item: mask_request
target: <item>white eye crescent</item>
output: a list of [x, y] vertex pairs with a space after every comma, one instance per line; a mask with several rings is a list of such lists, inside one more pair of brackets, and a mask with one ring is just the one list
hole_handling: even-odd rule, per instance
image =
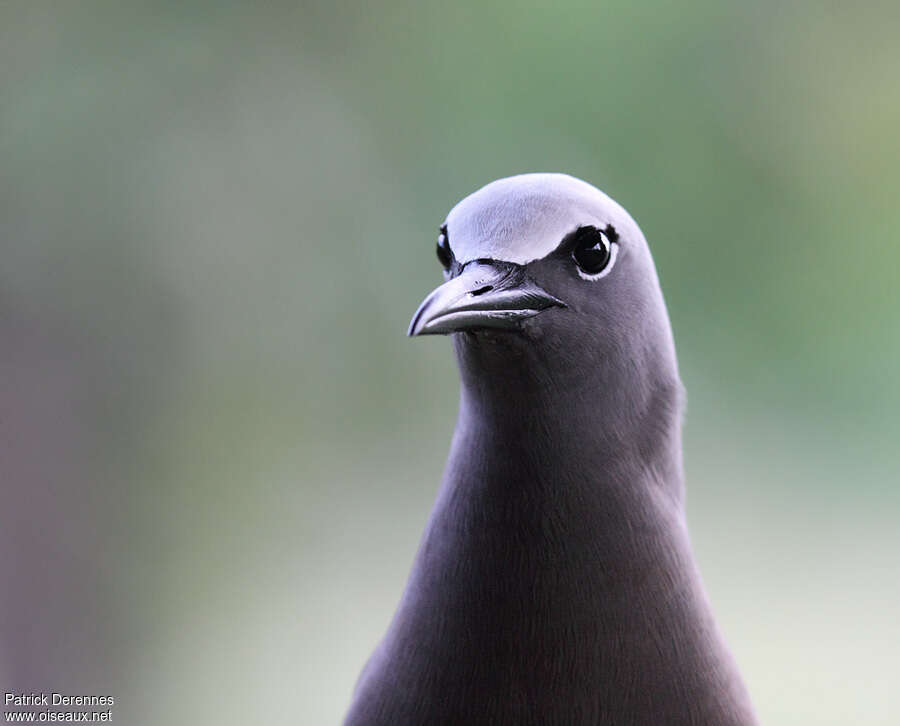
[[600, 272], [593, 274], [589, 274], [585, 272], [578, 266], [577, 269], [579, 276], [583, 279], [591, 281], [598, 280], [608, 275], [612, 270], [616, 260], [619, 247], [619, 243], [612, 243], [610, 249], [609, 258], [605, 266]]
[[583, 279], [595, 280], [607, 274], [613, 262], [618, 235], [611, 225], [602, 230], [592, 224], [577, 228], [568, 239], [572, 245], [571, 255], [577, 266], [579, 274]]

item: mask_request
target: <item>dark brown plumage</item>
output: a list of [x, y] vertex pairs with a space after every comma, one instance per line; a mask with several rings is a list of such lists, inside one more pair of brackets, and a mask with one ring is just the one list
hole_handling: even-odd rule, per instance
[[459, 417], [443, 482], [401, 602], [390, 628], [362, 673], [346, 722], [347, 726], [417, 724], [600, 724], [745, 726], [756, 722], [744, 685], [714, 621], [692, 555], [684, 515], [681, 452], [682, 393], [669, 321], [650, 254], [639, 228], [621, 207], [593, 187], [564, 175], [525, 175], [495, 182], [462, 201], [448, 216], [445, 241], [448, 246], [447, 283], [428, 298], [414, 319], [410, 334], [452, 332], [462, 380]]

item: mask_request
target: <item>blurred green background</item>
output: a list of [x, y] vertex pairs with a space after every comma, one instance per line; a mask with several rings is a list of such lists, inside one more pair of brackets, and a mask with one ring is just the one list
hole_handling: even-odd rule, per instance
[[897, 724], [900, 622], [900, 244], [900, 4], [888, 2], [415, 3], [217, 3], [17, 2], [0, 7], [0, 687], [115, 696], [114, 721], [125, 724], [339, 723], [361, 665], [390, 621], [437, 487], [456, 414], [456, 371], [447, 339], [406, 340], [405, 327], [420, 298], [441, 279], [433, 251], [437, 227], [454, 202], [494, 178], [527, 171], [566, 171], [600, 186], [633, 213], [653, 249], [672, 318], [690, 404], [685, 430], [689, 521], [710, 595], [765, 724]]

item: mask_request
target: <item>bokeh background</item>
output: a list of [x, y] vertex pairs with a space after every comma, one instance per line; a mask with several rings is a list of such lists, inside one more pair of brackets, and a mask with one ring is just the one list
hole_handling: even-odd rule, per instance
[[456, 414], [456, 371], [447, 339], [407, 340], [405, 326], [422, 296], [441, 279], [433, 250], [437, 227], [456, 200], [496, 177], [527, 171], [566, 171], [595, 183], [633, 212], [652, 246], [671, 313], [690, 404], [685, 431], [690, 524], [710, 595], [765, 724], [896, 724], [900, 718], [900, 527], [900, 47], [897, 2], [483, 2], [17, 2], [0, 4], [0, 688], [115, 696], [114, 721], [125, 724], [337, 724], [347, 706], [356, 675], [392, 615], [437, 487]]

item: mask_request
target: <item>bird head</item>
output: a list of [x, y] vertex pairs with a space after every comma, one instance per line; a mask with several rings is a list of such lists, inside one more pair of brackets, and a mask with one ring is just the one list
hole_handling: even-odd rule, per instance
[[670, 326], [649, 248], [637, 224], [621, 206], [590, 184], [567, 175], [542, 173], [515, 176], [494, 181], [462, 200], [451, 210], [440, 230], [436, 250], [446, 280], [423, 300], [411, 322], [408, 335], [454, 334], [463, 369], [468, 359], [477, 358], [482, 369], [494, 362], [501, 375], [510, 372], [510, 360], [533, 371], [537, 368], [557, 374], [562, 363], [573, 376], [583, 376], [594, 370], [607, 376], [617, 368], [623, 375], [637, 371], [640, 379], [670, 378], [678, 381]]

